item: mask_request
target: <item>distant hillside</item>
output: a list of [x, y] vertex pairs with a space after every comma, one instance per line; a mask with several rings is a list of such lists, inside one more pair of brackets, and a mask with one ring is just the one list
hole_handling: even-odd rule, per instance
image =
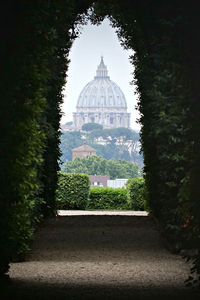
[[61, 160], [64, 163], [72, 160], [72, 149], [85, 144], [92, 146], [97, 152], [97, 154], [103, 157], [108, 160], [110, 159], [131, 161], [138, 164], [140, 169], [143, 165], [143, 156], [139, 153], [140, 149], [139, 133], [133, 130], [121, 127], [122, 128], [106, 129], [95, 129], [91, 131], [75, 131], [63, 132], [61, 136], [61, 141], [60, 148], [62, 153]]

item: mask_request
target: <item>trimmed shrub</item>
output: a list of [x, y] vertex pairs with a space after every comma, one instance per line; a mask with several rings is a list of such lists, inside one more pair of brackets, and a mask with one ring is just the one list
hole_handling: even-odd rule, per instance
[[87, 208], [90, 209], [126, 209], [128, 208], [127, 204], [127, 200], [126, 189], [124, 188], [112, 188], [108, 187], [104, 188], [102, 187], [98, 187], [90, 190], [90, 193], [89, 200]]
[[70, 173], [60, 173], [59, 175], [58, 186], [56, 193], [56, 197], [57, 209], [85, 209], [87, 205], [89, 194], [89, 190], [90, 186], [89, 181], [89, 176], [85, 174], [74, 173], [68, 174]]
[[103, 126], [101, 124], [95, 123], [87, 123], [83, 125], [82, 128], [83, 131], [87, 131], [102, 130], [103, 128]]
[[146, 190], [145, 181], [143, 177], [139, 177], [135, 178], [131, 178], [128, 180], [126, 185], [127, 189], [127, 196], [128, 206], [130, 209], [137, 210], [145, 210], [146, 206]]

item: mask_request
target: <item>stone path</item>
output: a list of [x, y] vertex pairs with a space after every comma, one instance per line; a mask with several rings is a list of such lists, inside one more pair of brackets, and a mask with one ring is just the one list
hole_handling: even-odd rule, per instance
[[148, 216], [148, 213], [145, 211], [138, 211], [122, 210], [124, 211], [116, 210], [111, 210], [113, 211], [107, 210], [91, 210], [87, 211], [79, 210], [58, 210], [57, 213], [60, 216], [84, 216], [88, 215], [93, 216]]
[[197, 299], [197, 292], [184, 287], [184, 281], [188, 275], [190, 266], [184, 262], [180, 256], [169, 253], [164, 247], [152, 221], [146, 214], [140, 215], [134, 212], [125, 213], [119, 212], [107, 212], [107, 215], [102, 215], [102, 212], [84, 212], [84, 216], [79, 212], [71, 212], [60, 212], [58, 217], [47, 220], [37, 234], [30, 253], [25, 262], [11, 264], [10, 272], [11, 282], [4, 286], [4, 299], [31, 299], [49, 299], [118, 299], [122, 300], [127, 299], [170, 299]]

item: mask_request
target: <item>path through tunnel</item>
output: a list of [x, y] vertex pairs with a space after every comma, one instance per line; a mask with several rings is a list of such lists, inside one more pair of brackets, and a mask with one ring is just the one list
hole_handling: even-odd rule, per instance
[[32, 246], [32, 250], [23, 262], [12, 263], [10, 269], [10, 282], [6, 287], [5, 299], [132, 299], [175, 299], [179, 299], [186, 295], [190, 299], [194, 299], [198, 295], [193, 291], [185, 287], [184, 282], [188, 275], [189, 265], [184, 262], [179, 255], [170, 253], [165, 247], [150, 217], [142, 213], [126, 211], [116, 212], [108, 212], [96, 211], [92, 212], [68, 211], [66, 216], [58, 216], [45, 222], [36, 235]]

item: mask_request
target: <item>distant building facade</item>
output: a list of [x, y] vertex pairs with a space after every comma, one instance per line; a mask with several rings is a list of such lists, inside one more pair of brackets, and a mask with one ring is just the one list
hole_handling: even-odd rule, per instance
[[107, 181], [107, 185], [108, 187], [117, 188], [122, 188], [122, 187], [126, 188], [126, 184], [128, 180], [129, 179], [117, 179], [113, 180], [109, 180]]
[[96, 150], [93, 148], [87, 145], [82, 145], [82, 146], [72, 149], [72, 160], [73, 160], [77, 157], [83, 158], [87, 158], [92, 155], [96, 155]]
[[78, 99], [75, 113], [73, 113], [73, 126], [78, 129], [81, 129], [82, 125], [89, 123], [97, 123], [103, 125], [104, 128], [114, 128], [123, 127], [130, 128], [130, 113], [127, 113], [127, 105], [125, 97], [122, 91], [118, 85], [114, 82], [109, 79], [107, 68], [105, 64], [104, 65], [103, 57], [101, 57], [101, 61], [97, 69], [96, 74], [93, 80], [86, 85], [81, 92]]
[[60, 127], [61, 131], [64, 132], [76, 131], [78, 129], [76, 127], [71, 125], [61, 124]]
[[91, 188], [98, 187], [105, 187], [107, 186], [107, 182], [110, 178], [110, 176], [104, 175], [106, 176], [96, 175], [91, 175], [89, 176], [90, 182], [90, 184]]

